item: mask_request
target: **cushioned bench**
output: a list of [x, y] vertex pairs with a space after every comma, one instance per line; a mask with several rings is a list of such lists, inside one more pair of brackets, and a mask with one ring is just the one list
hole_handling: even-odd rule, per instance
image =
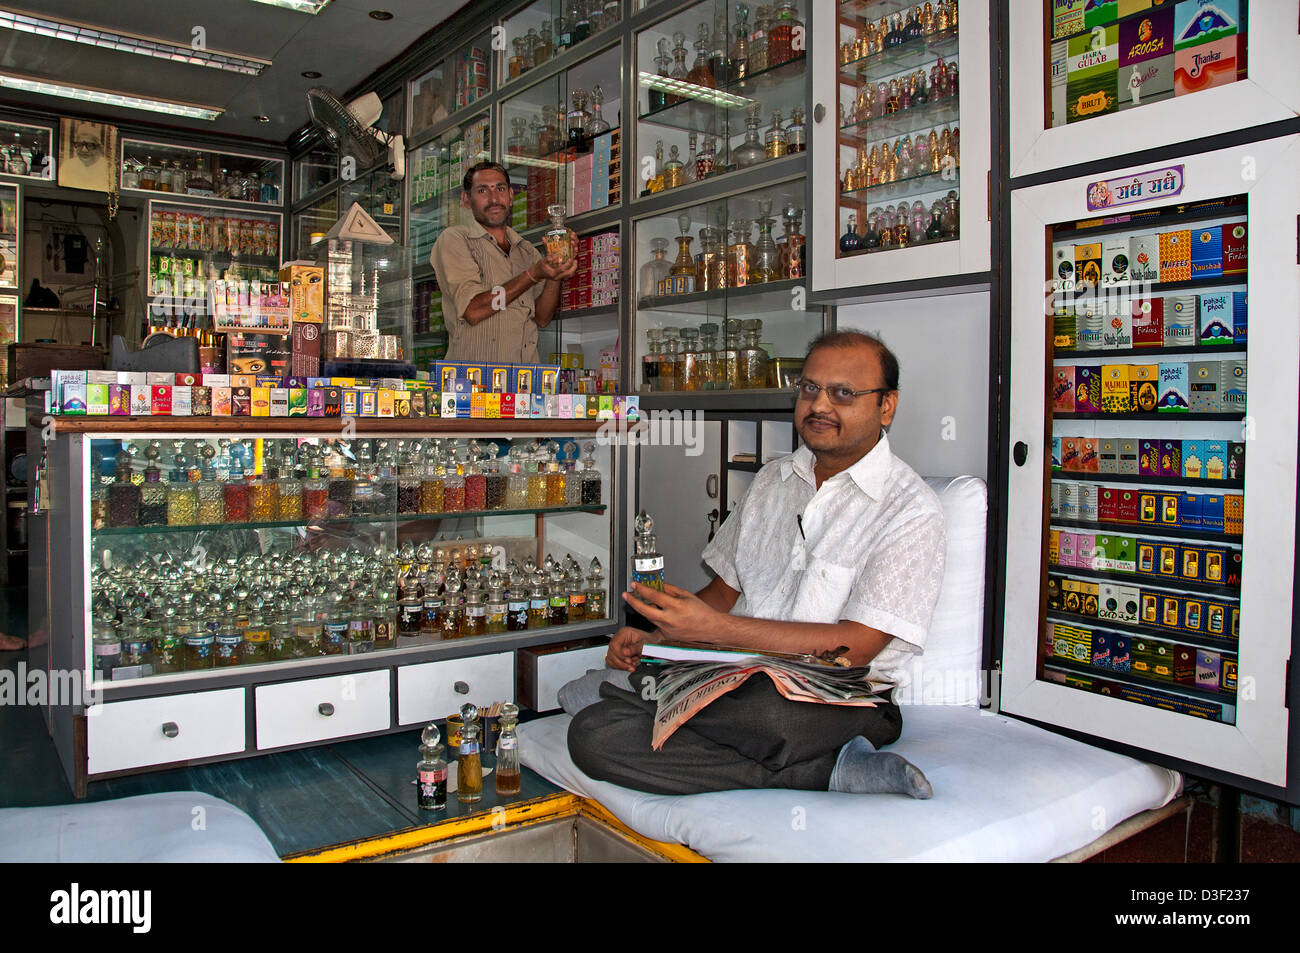
[[1131, 817], [1163, 807], [1179, 795], [1181, 776], [978, 708], [983, 681], [980, 673], [987, 489], [978, 478], [928, 479], [944, 505], [948, 538], [945, 576], [924, 655], [915, 658], [895, 697], [904, 708], [903, 736], [891, 748], [923, 769], [935, 788], [935, 797], [923, 802], [896, 795], [866, 796], [783, 790], [736, 791], [677, 797], [646, 794], [588, 778], [570, 761], [566, 740], [569, 716], [563, 714], [523, 724], [519, 730], [524, 763], [554, 783], [600, 803], [630, 828], [654, 840], [680, 843], [711, 859], [721, 861], [1048, 861], [1082, 850]]

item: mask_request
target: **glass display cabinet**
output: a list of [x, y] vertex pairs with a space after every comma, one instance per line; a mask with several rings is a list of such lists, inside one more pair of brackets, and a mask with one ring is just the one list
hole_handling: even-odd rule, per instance
[[[1300, 278], [1294, 257], [1300, 137], [1292, 136], [1017, 190], [1011, 198], [1013, 271], [1008, 498], [1017, 503], [1008, 510], [1001, 710], [1234, 776], [1242, 786], [1287, 785], [1288, 718], [1286, 698], [1294, 592], [1294, 538], [1273, 528], [1294, 525], [1299, 367], [1291, 328], [1252, 314], [1251, 302], [1267, 302], [1262, 314], [1293, 313], [1300, 304]], [[1242, 181], [1242, 162], [1254, 162], [1258, 178]]]
[[814, 100], [822, 118], [814, 124], [815, 206], [834, 214], [817, 214], [813, 290], [820, 291], [986, 271], [989, 261], [988, 187], [990, 166], [989, 15], [987, 3], [962, 3], [945, 0], [921, 5], [891, 0], [843, 0], [814, 20], [815, 48], [827, 52], [814, 70]]
[[512, 226], [523, 234], [548, 226], [550, 206], [562, 204], [568, 218], [596, 212], [621, 201], [622, 140], [621, 135], [621, 46], [615, 45], [502, 100], [499, 120], [504, 139], [493, 152], [507, 168], [516, 198]]
[[62, 533], [39, 565], [83, 567], [46, 622], [63, 635], [51, 648], [53, 666], [84, 673], [85, 705], [55, 710], [54, 736], [70, 778], [84, 786], [85, 778], [181, 761], [223, 758], [383, 731], [444, 717], [466, 699], [485, 704], [515, 697], [513, 650], [612, 631], [609, 593], [624, 573], [613, 565], [618, 449], [595, 439], [597, 422], [510, 422], [372, 419], [343, 439], [336, 421], [156, 421], [133, 430], [108, 420], [58, 418], [50, 454], [56, 477], [48, 518]]
[[1010, 97], [1009, 155], [1011, 176], [1015, 177], [1293, 118], [1300, 113], [1300, 86], [1295, 81], [1294, 65], [1300, 55], [1296, 5], [1255, 0], [1192, 0], [1156, 5], [1141, 2], [1095, 3], [1073, 0], [1052, 5], [1029, 5], [1010, 20]]
[[20, 215], [20, 190], [17, 184], [0, 183], [0, 380], [8, 381], [7, 345], [20, 340], [19, 311], [20, 296], [19, 277], [19, 256], [21, 228]]
[[323, 239], [328, 230], [337, 220], [340, 213], [338, 191], [329, 191], [316, 201], [304, 207], [294, 214], [294, 235], [293, 258], [314, 257], [313, 246]]
[[318, 147], [293, 161], [294, 189], [294, 203], [298, 202], [335, 183], [338, 179], [339, 159], [337, 153], [324, 147]]
[[502, 37], [498, 61], [498, 88], [502, 88], [527, 75], [533, 69], [543, 66], [575, 49], [585, 48], [586, 41], [592, 40], [591, 46], [598, 46], [622, 20], [623, 0], [539, 0], [524, 7], [501, 21]]
[[265, 205], [280, 206], [283, 194], [284, 160], [267, 157], [202, 149], [124, 138], [120, 144], [121, 162], [119, 184], [122, 191], [169, 193], [181, 196], [223, 199]]
[[636, 34], [636, 175], [634, 196], [645, 196], [706, 181], [764, 163], [777, 162], [772, 174], [780, 177], [796, 165], [803, 172], [803, 154], [807, 144], [805, 64], [807, 59], [806, 4], [793, 2], [759, 5], [708, 0], [677, 12]]
[[491, 60], [491, 30], [486, 30], [479, 36], [462, 46], [431, 69], [410, 82], [408, 100], [410, 107], [410, 137], [417, 140], [425, 133], [440, 126], [453, 114], [472, 105], [491, 92], [490, 64]]
[[631, 357], [634, 388], [641, 393], [690, 392], [784, 388], [794, 381], [808, 342], [823, 329], [822, 311], [804, 311], [804, 284], [801, 274], [804, 243], [800, 230], [806, 182], [800, 176], [763, 189], [719, 199], [635, 221], [633, 253], [636, 311]]
[[145, 283], [151, 328], [192, 329], [211, 325], [203, 318], [209, 314], [210, 296], [217, 280], [239, 283], [278, 281], [282, 254], [282, 214], [234, 207], [150, 200], [146, 204], [148, 227], [143, 236], [148, 271]]
[[445, 227], [458, 223], [467, 212], [461, 207], [462, 182], [465, 169], [491, 157], [490, 121], [487, 114], [480, 114], [445, 130], [434, 139], [409, 151], [407, 163], [408, 195], [410, 204], [408, 220], [412, 245], [417, 263], [431, 274], [429, 258], [434, 242]]
[[51, 181], [57, 177], [53, 157], [53, 129], [49, 127], [0, 119], [0, 176]]

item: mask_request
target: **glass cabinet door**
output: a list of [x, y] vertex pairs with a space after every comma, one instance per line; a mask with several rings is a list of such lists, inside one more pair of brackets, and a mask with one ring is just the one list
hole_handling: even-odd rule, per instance
[[294, 202], [302, 200], [337, 181], [339, 164], [338, 153], [322, 147], [317, 148], [294, 160], [293, 164], [294, 186]]
[[1300, 46], [1295, 4], [1253, 0], [1189, 0], [1160, 4], [1131, 0], [1096, 4], [1078, 0], [1063, 0], [1050, 6], [1031, 4], [1011, 17], [1010, 30], [1010, 171], [1014, 177], [1296, 117], [1300, 110], [1300, 86], [1294, 77]]
[[441, 125], [451, 116], [461, 110], [472, 106], [491, 91], [491, 31], [486, 31], [410, 83], [408, 101], [410, 105], [410, 136], [417, 139], [421, 134]]
[[278, 437], [153, 439], [130, 435], [89, 441], [86, 666], [100, 685], [205, 676], [253, 665], [289, 665], [380, 651], [426, 648], [444, 641], [526, 632], [561, 635], [601, 624], [609, 614], [607, 584], [612, 548], [608, 509], [614, 472], [614, 448], [562, 431], [536, 439], [519, 437], [352, 439]]
[[52, 152], [53, 130], [49, 127], [9, 121], [0, 121], [0, 175], [47, 180], [55, 179], [55, 171]]
[[121, 145], [120, 185], [122, 189], [196, 197], [217, 198], [267, 205], [280, 205], [283, 199], [284, 160], [129, 139], [123, 139]]
[[501, 20], [502, 42], [499, 46], [498, 89], [527, 76], [530, 71], [583, 46], [589, 39], [593, 48], [613, 36], [611, 31], [622, 21], [624, 0], [587, 0], [578, 4], [570, 0], [537, 0]]
[[315, 202], [294, 214], [294, 242], [293, 253], [295, 258], [314, 256], [313, 246], [322, 239], [339, 217], [338, 196], [337, 191], [330, 191]]
[[989, 267], [988, 182], [990, 151], [988, 4], [975, 2], [958, 5], [947, 0], [922, 6], [890, 0], [846, 0], [824, 10], [814, 23], [816, 51], [825, 53], [814, 72], [814, 100], [824, 112], [814, 127], [815, 207], [822, 211], [817, 215], [813, 288], [820, 291], [983, 271]]
[[806, 148], [806, 3], [740, 4], [708, 0], [682, 10], [636, 33], [636, 166], [633, 197], [660, 193], [771, 162], [800, 165]]
[[458, 222], [467, 214], [461, 206], [462, 182], [465, 169], [491, 156], [490, 121], [486, 114], [481, 114], [446, 130], [433, 140], [409, 151], [407, 162], [410, 236], [416, 262], [423, 267], [429, 267], [429, 258], [433, 245], [443, 228]]
[[747, 390], [787, 387], [796, 376], [808, 343], [823, 328], [821, 310], [805, 310], [803, 280], [792, 273], [800, 267], [802, 240], [798, 228], [805, 192], [804, 179], [796, 178], [770, 187], [641, 219], [634, 222], [633, 267], [637, 307], [632, 348], [632, 387], [641, 393]]
[[[1286, 784], [1287, 715], [1284, 703], [1293, 598], [1298, 364], [1292, 332], [1260, 316], [1295, 312], [1300, 293], [1292, 246], [1300, 188], [1294, 173], [1300, 136], [1023, 189], [1012, 193], [1012, 316], [1009, 436], [1017, 451], [1009, 469], [1002, 710], [1272, 784]], [[1259, 177], [1244, 184], [1240, 172], [1245, 157], [1254, 160]]]

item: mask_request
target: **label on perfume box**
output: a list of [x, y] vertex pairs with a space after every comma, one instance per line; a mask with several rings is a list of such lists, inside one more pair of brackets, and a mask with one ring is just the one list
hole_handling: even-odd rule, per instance
[[1133, 327], [1133, 319], [1130, 309], [1125, 308], [1120, 311], [1108, 314], [1104, 320], [1102, 332], [1102, 349], [1107, 350], [1127, 349], [1134, 346]]
[[1191, 276], [1191, 234], [1189, 230], [1168, 231], [1158, 235], [1160, 255], [1160, 282], [1168, 282], [1189, 280]]
[[1223, 412], [1230, 413], [1245, 413], [1247, 376], [1246, 371], [1246, 362], [1241, 360], [1220, 361], [1221, 378], [1220, 383], [1220, 399]]
[[1130, 239], [1129, 258], [1130, 269], [1129, 276], [1131, 282], [1154, 282], [1159, 280], [1160, 266], [1159, 236], [1153, 234], [1149, 235], [1134, 236]]
[[1222, 229], [1218, 226], [1195, 229], [1191, 230], [1191, 278], [1195, 280], [1219, 277], [1222, 273]]
[[1120, 67], [1117, 75], [1119, 110], [1125, 110], [1175, 97], [1174, 82], [1176, 64], [1175, 55], [1171, 54]]
[[1100, 366], [1078, 366], [1074, 367], [1075, 377], [1075, 396], [1074, 403], [1076, 412], [1098, 413], [1102, 411], [1101, 400], [1102, 386]]
[[1245, 274], [1247, 270], [1248, 253], [1247, 240], [1247, 223], [1243, 221], [1223, 226], [1221, 231], [1223, 256], [1222, 267], [1222, 274], [1227, 275]]
[[1219, 393], [1221, 378], [1221, 370], [1219, 362], [1189, 362], [1189, 410], [1194, 413], [1220, 413], [1222, 409]]
[[1149, 10], [1141, 16], [1119, 22], [1119, 60], [1122, 67], [1174, 53], [1174, 21], [1173, 4], [1164, 8]]
[[1130, 405], [1132, 410], [1144, 413], [1156, 412], [1159, 400], [1159, 365], [1151, 364], [1147, 365], [1128, 365], [1128, 372], [1130, 387]]
[[1186, 413], [1188, 409], [1188, 365], [1184, 362], [1172, 362], [1159, 364], [1159, 398], [1157, 408], [1158, 413]]
[[1168, 296], [1164, 299], [1163, 314], [1164, 346], [1169, 347], [1184, 347], [1196, 344], [1197, 338], [1199, 296], [1195, 295]]
[[1129, 376], [1129, 365], [1125, 364], [1102, 365], [1101, 411], [1108, 413], [1127, 413], [1133, 409]]
[[1238, 45], [1238, 40], [1234, 37], [1227, 39], [1176, 50], [1174, 80], [1175, 96], [1181, 96], [1236, 82]]
[[1153, 299], [1133, 299], [1130, 310], [1133, 347], [1160, 347], [1164, 345], [1164, 330], [1163, 326], [1164, 298]]
[[1198, 308], [1199, 322], [1198, 343], [1202, 345], [1230, 345], [1234, 343], [1234, 329], [1233, 325], [1234, 311], [1233, 293], [1225, 291], [1200, 295]]

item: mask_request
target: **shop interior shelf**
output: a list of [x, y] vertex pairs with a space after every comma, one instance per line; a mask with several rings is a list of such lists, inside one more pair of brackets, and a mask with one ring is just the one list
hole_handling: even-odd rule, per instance
[[959, 48], [958, 30], [947, 30], [857, 59], [840, 66], [840, 76], [874, 83], [902, 72], [929, 66], [940, 58], [952, 63], [957, 56]]
[[1248, 280], [1245, 273], [1179, 281], [1159, 282], [1127, 282], [1099, 287], [1056, 291], [1055, 295], [1072, 295], [1082, 301], [1099, 297], [1104, 300], [1109, 297], [1154, 297], [1162, 294], [1183, 291], [1192, 291], [1202, 288], [1247, 287]]
[[1050, 517], [1051, 526], [1060, 528], [1093, 530], [1133, 536], [1167, 538], [1183, 538], [1203, 541], [1241, 544], [1242, 534], [1229, 534], [1220, 530], [1210, 530], [1182, 527], [1170, 527], [1158, 524], [1144, 523], [1128, 523], [1104, 521], [1090, 521]]
[[1160, 477], [1148, 475], [1055, 471], [1052, 475], [1052, 480], [1079, 481], [1124, 484], [1143, 484], [1197, 488], [1212, 490], [1239, 489], [1244, 488], [1244, 479], [1226, 479], [1220, 480], [1173, 477]]
[[890, 16], [898, 12], [909, 12], [914, 6], [913, 0], [840, 0], [839, 12], [842, 17], [851, 16], [858, 16], [875, 21], [884, 16]]
[[[864, 248], [847, 252], [841, 250], [837, 252], [837, 257], [843, 259], [862, 255], [896, 251], [903, 247], [895, 244], [888, 247]], [[936, 245], [948, 241], [956, 240], [959, 236], [942, 237], [935, 239], [912, 239], [906, 247], [914, 247], [926, 245]], [[857, 228], [861, 233], [861, 223]]]
[[791, 289], [805, 285], [805, 279], [787, 279], [779, 281], [679, 295], [645, 297], [640, 300], [639, 307], [644, 310], [665, 310], [695, 314], [721, 313], [730, 302], [737, 302], [738, 306], [749, 313], [790, 310]]
[[1045, 665], [1057, 669], [1136, 686], [1164, 691], [1171, 694], [1208, 701], [1233, 703], [1237, 694], [1232, 690], [1204, 689], [1194, 685], [1178, 683], [1107, 669], [1096, 668], [1090, 665], [1056, 657], [1045, 661]]
[[1053, 353], [1054, 358], [1096, 358], [1107, 360], [1118, 357], [1144, 357], [1149, 358], [1178, 355], [1198, 355], [1210, 360], [1214, 357], [1244, 353], [1248, 347], [1245, 343], [1228, 345], [1196, 345], [1172, 347], [1141, 347], [1101, 350], [1094, 349], [1084, 350], [1061, 348], [1056, 348]]
[[842, 141], [847, 144], [875, 142], [884, 139], [894, 139], [911, 133], [957, 122], [960, 115], [960, 97], [949, 97], [887, 115], [844, 124], [841, 128]]
[[1226, 650], [1237, 651], [1239, 641], [1228, 635], [1217, 635], [1206, 633], [1193, 633], [1147, 625], [1132, 624], [1115, 620], [1105, 620], [1095, 617], [1055, 610], [1048, 610], [1046, 618], [1048, 622], [1058, 622], [1115, 632], [1121, 635], [1130, 634], [1142, 634], [1157, 639], [1220, 651]]
[[1109, 413], [1073, 412], [1053, 412], [1053, 418], [1063, 420], [1100, 420], [1123, 421], [1139, 420], [1148, 421], [1241, 421], [1245, 416], [1244, 412], [1224, 413], [1168, 413], [1146, 412]]
[[1127, 584], [1163, 586], [1176, 590], [1180, 590], [1236, 600], [1240, 598], [1240, 590], [1235, 587], [1146, 574], [1093, 570], [1071, 566], [1048, 565], [1048, 571], [1054, 574], [1058, 573], [1091, 580], [1116, 581]]
[[1110, 216], [1100, 215], [1074, 222], [1073, 227], [1064, 225], [1052, 228], [1051, 236], [1053, 243], [1079, 238], [1089, 242], [1097, 241], [1097, 236], [1120, 232], [1143, 233], [1156, 230], [1163, 225], [1181, 227], [1197, 221], [1224, 218], [1244, 218], [1248, 212], [1244, 195], [1229, 198], [1209, 200], [1147, 211], [1127, 211]]
[[338, 525], [405, 523], [420, 521], [526, 515], [546, 515], [577, 512], [590, 513], [604, 513], [605, 505], [539, 507], [520, 509], [474, 510], [420, 514], [397, 514], [393, 513], [314, 520], [304, 519], [257, 522], [227, 522], [218, 524], [162, 525], [102, 528], [93, 531], [93, 537], [210, 531], [251, 530], [282, 528], [322, 528]]
[[[768, 125], [773, 111], [780, 111], [783, 119], [789, 119], [794, 107], [806, 108], [807, 96], [803, 78], [806, 54], [801, 54], [792, 60], [725, 84], [715, 89], [678, 81], [673, 88], [687, 98], [641, 114], [638, 118], [641, 122], [708, 135], [722, 135], [722, 121], [729, 118], [732, 136], [744, 133], [745, 111], [753, 101], [761, 102], [764, 125]], [[653, 74], [642, 72], [639, 85], [652, 87], [658, 78]]]
[[842, 190], [839, 195], [848, 199], [860, 199], [874, 203], [887, 202], [909, 197], [958, 190], [959, 183], [946, 172], [940, 171], [911, 176], [907, 178], [851, 190]]

